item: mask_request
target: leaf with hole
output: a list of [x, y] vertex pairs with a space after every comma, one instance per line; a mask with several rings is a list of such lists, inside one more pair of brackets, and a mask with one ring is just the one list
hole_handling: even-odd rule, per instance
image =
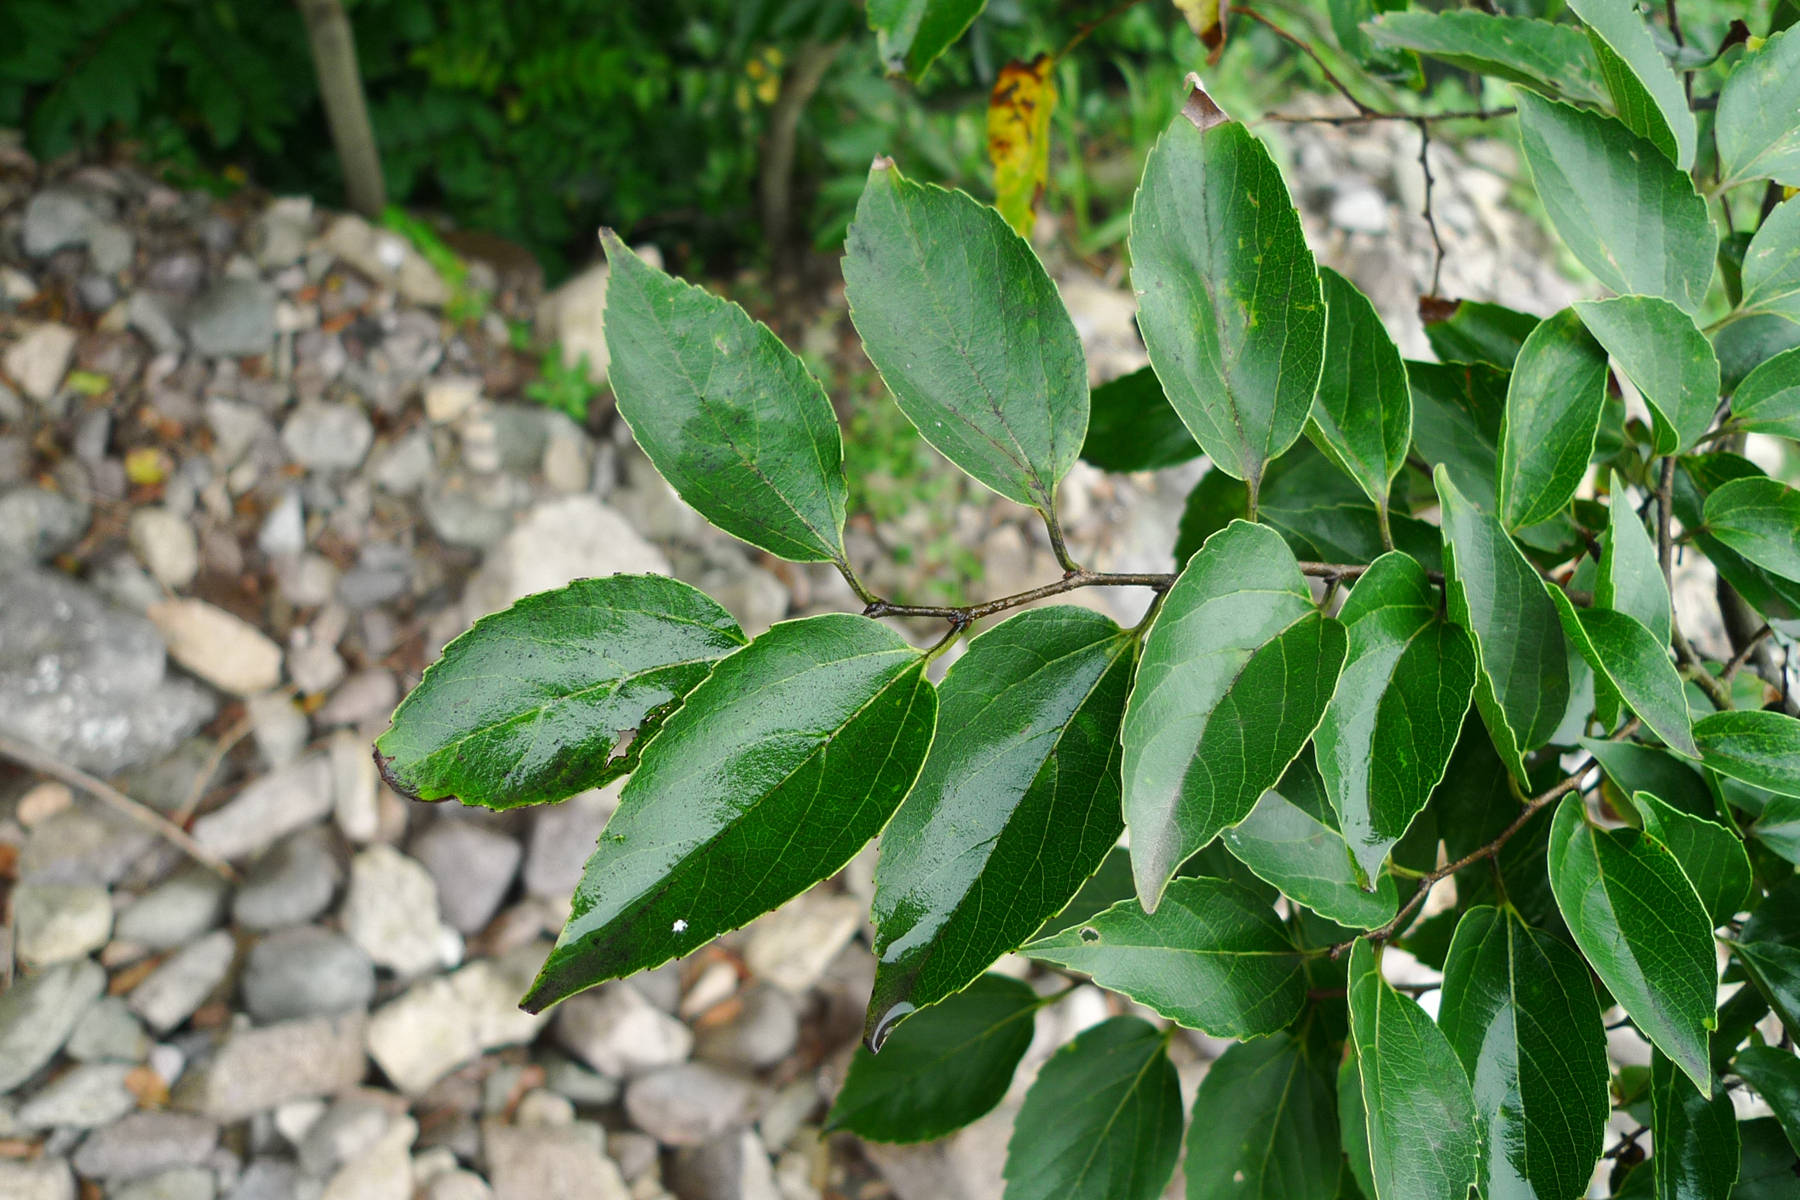
[[1548, 100], [1525, 88], [1515, 89], [1523, 150], [1537, 191], [1552, 224], [1570, 251], [1607, 287], [1618, 293], [1663, 297], [1689, 313], [1697, 311], [1710, 281], [1718, 239], [1705, 204], [1690, 178], [1641, 137], [1613, 118]]
[[1073, 897], [1121, 835], [1119, 733], [1137, 642], [1106, 617], [1089, 609], [1060, 606], [1023, 611], [973, 639], [938, 687], [939, 730], [915, 786], [881, 836], [872, 908], [877, 972], [869, 1007], [868, 1031], [883, 1027], [892, 1013], [925, 1007], [964, 987], [1000, 956], [1015, 949]]
[[1026, 944], [1023, 954], [1089, 975], [1101, 986], [1134, 999], [1175, 1022], [1219, 1037], [1246, 1038], [1271, 1033], [1286, 1026], [1299, 1011], [1307, 992], [1301, 955], [1271, 906], [1245, 886], [1209, 877], [1179, 876], [1169, 884], [1161, 907], [1148, 914], [1136, 900], [1126, 901], [1092, 917], [1087, 923]]
[[1349, 973], [1350, 1028], [1360, 1074], [1375, 1200], [1423, 1200], [1428, 1197], [1463, 1197], [1477, 1181], [1479, 1142], [1474, 1101], [1469, 1081], [1445, 1036], [1415, 1001], [1396, 992], [1384, 979], [1368, 941], [1359, 939], [1351, 949]]
[[1481, 1142], [1481, 1190], [1487, 1196], [1575, 1197], [1583, 1194], [1601, 1152], [1610, 1105], [1606, 1036], [1600, 1007], [1585, 964], [1575, 950], [1524, 923], [1515, 910], [1482, 906], [1469, 909], [1460, 919], [1445, 963], [1438, 1024], [1471, 1080]]
[[979, 975], [966, 989], [912, 1015], [892, 1030], [878, 1055], [858, 1046], [826, 1122], [826, 1130], [845, 1129], [876, 1142], [917, 1142], [941, 1137], [979, 1118], [1001, 1102], [1033, 1037], [1040, 1000], [1027, 983], [998, 974]]
[[1449, 611], [1452, 619], [1471, 634], [1476, 650], [1475, 702], [1505, 765], [1521, 783], [1529, 782], [1523, 755], [1548, 741], [1559, 725], [1570, 696], [1568, 656], [1560, 618], [1537, 573], [1494, 518], [1476, 507], [1459, 491], [1442, 465], [1433, 473], [1442, 505]]
[[1709, 915], [1671, 850], [1640, 830], [1597, 830], [1588, 823], [1579, 796], [1568, 796], [1559, 805], [1551, 831], [1548, 851], [1550, 879], [1557, 903], [1575, 941], [1604, 984], [1648, 1040], [1671, 1057], [1702, 1088], [1711, 1091], [1706, 1032], [1715, 1027], [1716, 971]]
[[1258, 489], [1266, 464], [1291, 446], [1305, 426], [1319, 381], [1326, 341], [1326, 312], [1317, 270], [1281, 174], [1263, 144], [1239, 122], [1224, 119], [1203, 130], [1179, 114], [1149, 152], [1130, 222], [1131, 281], [1139, 300], [1138, 322], [1150, 359], [1169, 401], [1218, 468]]
[[1169, 589], [1148, 634], [1122, 726], [1125, 815], [1139, 897], [1151, 911], [1180, 863], [1248, 815], [1264, 791], [1273, 786], [1316, 728], [1338, 680], [1348, 640], [1341, 624], [1320, 614], [1295, 559], [1275, 531], [1236, 520], [1207, 540]]
[[865, 349], [901, 408], [926, 441], [966, 472], [1001, 496], [1050, 514], [1056, 485], [1073, 464], [1085, 437], [1088, 418], [1087, 371], [1080, 339], [1053, 283], [1032, 249], [994, 209], [961, 192], [910, 180], [886, 159], [872, 167], [848, 233], [843, 268], [847, 301]]
[[769, 911], [841, 868], [885, 825], [917, 776], [931, 742], [936, 716], [936, 692], [924, 676], [924, 657], [892, 630], [861, 617], [837, 612], [783, 622], [719, 664], [645, 748], [575, 892], [569, 920], [523, 1004], [533, 1012], [598, 982], [657, 966]]
[[[734, 619], [712, 599], [684, 583], [659, 576], [619, 575], [577, 581], [564, 588], [526, 597], [507, 610], [485, 616], [452, 641], [394, 713], [392, 726], [376, 740], [377, 760], [390, 787], [416, 800], [452, 799], [496, 809], [560, 801], [628, 772], [642, 746], [687, 694], [707, 676], [715, 662], [743, 646], [746, 640]], [[637, 729], [630, 751], [614, 755], [620, 737]]]
[[622, 417], [656, 469], [690, 505], [715, 526], [778, 557], [800, 562], [842, 562], [846, 496], [840, 432], [831, 405], [819, 383], [767, 327], [752, 320], [740, 307], [648, 265], [607, 230], [601, 235], [610, 268], [605, 312], [610, 382]]
[[1183, 1114], [1178, 1078], [1166, 1050], [1167, 1037], [1148, 1023], [1135, 1017], [1115, 1017], [1084, 1031], [1045, 1062], [1021, 1107], [1006, 1154], [1004, 1200], [1155, 1200], [1171, 1176], [1179, 1153]]
[[1446, 620], [1425, 571], [1411, 558], [1397, 551], [1382, 556], [1356, 581], [1338, 617], [1348, 632], [1349, 648], [1345, 668], [1315, 738], [1318, 768], [1345, 839], [1365, 876], [1375, 878], [1393, 845], [1401, 839], [1443, 776], [1472, 696], [1476, 671], [1475, 651], [1467, 632]]
[[1606, 389], [1607, 355], [1573, 309], [1565, 309], [1539, 324], [1524, 344], [1510, 379], [1498, 445], [1497, 478], [1497, 512], [1509, 531], [1547, 521], [1570, 503], [1587, 469], [1593, 451]]

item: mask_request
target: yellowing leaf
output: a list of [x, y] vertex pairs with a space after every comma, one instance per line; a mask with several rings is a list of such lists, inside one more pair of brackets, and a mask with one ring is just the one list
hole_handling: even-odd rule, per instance
[[166, 479], [173, 465], [168, 455], [157, 447], [140, 447], [127, 453], [124, 462], [126, 476], [130, 483], [141, 486], [156, 485]]
[[1055, 87], [1050, 75], [1055, 60], [1042, 53], [1029, 63], [1011, 61], [1002, 69], [991, 94], [987, 118], [988, 153], [995, 169], [996, 208], [1019, 235], [1028, 237], [1036, 206], [1047, 181], [1050, 116], [1055, 104]]
[[1209, 50], [1208, 64], [1216, 64], [1222, 52], [1225, 38], [1225, 28], [1221, 20], [1221, 0], [1173, 0], [1176, 8], [1180, 11], [1195, 34]]

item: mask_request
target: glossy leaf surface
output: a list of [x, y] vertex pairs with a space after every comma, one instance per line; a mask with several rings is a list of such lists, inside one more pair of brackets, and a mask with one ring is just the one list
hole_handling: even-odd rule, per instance
[[1606, 300], [1577, 302], [1574, 307], [1584, 324], [1639, 391], [1652, 413], [1655, 454], [1666, 455], [1692, 447], [1710, 428], [1720, 389], [1720, 367], [1712, 346], [1687, 312], [1666, 300], [1648, 296], [1621, 296]]
[[1651, 1064], [1652, 1139], [1656, 1151], [1649, 1165], [1655, 1176], [1657, 1200], [1728, 1200], [1738, 1175], [1740, 1150], [1737, 1123], [1731, 1098], [1723, 1089], [1710, 1088], [1707, 1096], [1662, 1053], [1654, 1053]]
[[1355, 481], [1378, 509], [1387, 509], [1390, 483], [1403, 465], [1411, 440], [1411, 400], [1404, 361], [1371, 302], [1350, 281], [1331, 269], [1320, 270], [1327, 313], [1325, 359], [1307, 431], [1316, 445]]
[[1348, 640], [1341, 625], [1320, 615], [1292, 554], [1274, 531], [1236, 520], [1208, 540], [1171, 586], [1149, 632], [1123, 723], [1125, 821], [1130, 830], [1134, 873], [1140, 897], [1151, 911], [1180, 863], [1249, 813], [1265, 790], [1273, 786], [1316, 728], [1337, 681]]
[[1750, 861], [1738, 836], [1719, 823], [1680, 811], [1648, 792], [1636, 792], [1631, 798], [1646, 833], [1669, 848], [1698, 894], [1715, 928], [1724, 923], [1742, 908], [1752, 891], [1753, 879]]
[[1634, 132], [1654, 143], [1682, 171], [1693, 165], [1697, 135], [1695, 120], [1681, 85], [1632, 0], [1571, 0], [1570, 7], [1588, 28], [1590, 41], [1618, 115]]
[[1073, 464], [1085, 436], [1088, 414], [1087, 375], [1082, 345], [1057, 290], [1031, 248], [994, 209], [961, 192], [912, 181], [884, 159], [873, 166], [848, 234], [843, 267], [847, 299], [865, 350], [905, 413], [926, 441], [974, 478], [1009, 500], [1050, 512], [1056, 483]]
[[1733, 1069], [1760, 1095], [1773, 1111], [1796, 1154], [1800, 1154], [1800, 1059], [1791, 1050], [1764, 1045], [1753, 1045], [1740, 1050], [1733, 1061]]
[[1800, 878], [1790, 878], [1772, 889], [1746, 920], [1732, 949], [1734, 955], [1744, 967], [1757, 988], [1764, 994], [1791, 1036], [1800, 1036]]
[[1451, 618], [1472, 634], [1477, 653], [1476, 703], [1504, 763], [1520, 781], [1526, 780], [1523, 753], [1544, 744], [1555, 731], [1568, 704], [1570, 689], [1567, 649], [1559, 617], [1535, 570], [1493, 517], [1470, 504], [1440, 465], [1434, 475], [1442, 505], [1447, 577]]
[[1345, 839], [1366, 877], [1377, 875], [1390, 849], [1405, 833], [1443, 775], [1470, 702], [1475, 679], [1475, 652], [1467, 633], [1442, 618], [1438, 598], [1421, 566], [1398, 550], [1378, 558], [1356, 583], [1338, 616], [1349, 633], [1348, 657], [1339, 684], [1315, 736], [1318, 768]]
[[1183, 1113], [1177, 1074], [1167, 1055], [1165, 1035], [1143, 1020], [1118, 1016], [1085, 1031], [1047, 1060], [1022, 1105], [1007, 1152], [1004, 1200], [1155, 1200], [1172, 1174], [1179, 1152]]
[[1785, 579], [1800, 581], [1800, 492], [1766, 476], [1732, 480], [1711, 491], [1705, 502], [1705, 520], [1708, 533], [1753, 564]]
[[1551, 830], [1548, 853], [1550, 880], [1558, 906], [1575, 941], [1604, 984], [1643, 1034], [1704, 1088], [1710, 1089], [1706, 1031], [1714, 1027], [1716, 972], [1709, 917], [1670, 849], [1638, 830], [1596, 830], [1587, 823], [1578, 796], [1562, 800]]
[[1722, 187], [1746, 180], [1770, 179], [1790, 187], [1800, 187], [1800, 128], [1793, 116], [1800, 108], [1800, 37], [1787, 30], [1770, 37], [1759, 49], [1746, 54], [1721, 88], [1715, 122]]
[[1697, 310], [1710, 280], [1717, 240], [1706, 206], [1690, 179], [1650, 144], [1612, 118], [1548, 100], [1526, 89], [1516, 89], [1522, 144], [1538, 194], [1553, 225], [1567, 247], [1605, 286], [1616, 292], [1661, 297], [1690, 313]]
[[1177, 1023], [1220, 1037], [1251, 1037], [1274, 1032], [1292, 1020], [1305, 998], [1305, 976], [1299, 953], [1270, 905], [1243, 885], [1209, 877], [1179, 876], [1169, 884], [1162, 906], [1148, 914], [1135, 899], [1118, 904], [1080, 925], [1030, 943], [1023, 950], [1028, 956], [1089, 974], [1102, 987], [1125, 994]]
[[1135, 642], [1108, 618], [1089, 609], [1061, 606], [1022, 612], [974, 638], [939, 686], [939, 730], [918, 781], [882, 835], [873, 905], [877, 973], [868, 1013], [871, 1031], [896, 1009], [924, 1007], [956, 991], [1026, 939], [1072, 898], [1117, 841], [1121, 832], [1118, 735], [1135, 657]]
[[1138, 323], [1153, 366], [1172, 405], [1217, 467], [1257, 488], [1267, 462], [1286, 450], [1301, 433], [1312, 406], [1324, 355], [1326, 315], [1318, 275], [1286, 186], [1266, 148], [1241, 123], [1225, 120], [1203, 131], [1185, 116], [1177, 116], [1150, 151], [1131, 217], [1132, 285], [1139, 298]]
[[1611, 1103], [1603, 1018], [1586, 966], [1572, 948], [1526, 925], [1514, 910], [1475, 906], [1461, 917], [1445, 965], [1439, 1025], [1471, 1081], [1481, 1139], [1481, 1187], [1487, 1197], [1576, 1197], [1582, 1195], [1599, 1156]]
[[917, 1013], [894, 1028], [878, 1055], [858, 1046], [826, 1123], [828, 1129], [847, 1129], [872, 1141], [911, 1142], [939, 1138], [982, 1116], [1000, 1102], [1010, 1086], [1016, 1067], [1031, 1043], [1039, 999], [1027, 983], [1001, 975], [984, 974], [963, 991]]
[[1670, 643], [1673, 606], [1650, 533], [1629, 502], [1622, 480], [1613, 472], [1605, 543], [1595, 584], [1595, 605], [1634, 616], [1661, 645]]
[[1359, 939], [1350, 952], [1349, 981], [1350, 1026], [1360, 1074], [1375, 1200], [1432, 1200], [1464, 1196], [1477, 1179], [1479, 1143], [1474, 1102], [1469, 1082], [1443, 1033], [1413, 1000], [1398, 993], [1384, 981], [1368, 941]]
[[1492, 512], [1497, 480], [1498, 446], [1510, 375], [1486, 364], [1437, 364], [1408, 362], [1408, 372], [1414, 400], [1414, 438], [1417, 451], [1431, 466], [1445, 466], [1467, 494], [1484, 508]]
[[1143, 367], [1092, 390], [1089, 425], [1080, 458], [1107, 471], [1125, 472], [1157, 469], [1187, 461], [1202, 454], [1199, 445], [1168, 401], [1152, 367]]
[[1332, 1086], [1307, 1057], [1303, 1046], [1285, 1031], [1270, 1037], [1233, 1045], [1212, 1063], [1198, 1090], [1189, 1127], [1186, 1162], [1187, 1200], [1336, 1200], [1339, 1169], [1333, 1148], [1339, 1137]]
[[1424, 328], [1427, 339], [1441, 364], [1485, 364], [1503, 371], [1510, 371], [1525, 340], [1540, 321], [1537, 316], [1488, 302], [1460, 300], [1448, 317], [1441, 320], [1426, 319]]
[[713, 663], [746, 643], [738, 624], [715, 601], [684, 583], [658, 576], [619, 575], [577, 581], [560, 590], [528, 596], [504, 611], [488, 615], [450, 643], [394, 714], [392, 726], [375, 743], [383, 775], [396, 790], [417, 800], [453, 799], [497, 809], [559, 801], [629, 771], [635, 753], [613, 755], [622, 734], [638, 729], [634, 750], [711, 670]]
[[595, 983], [659, 965], [769, 911], [842, 867], [886, 823], [920, 771], [932, 738], [937, 702], [920, 654], [891, 629], [850, 614], [827, 614], [781, 623], [717, 666], [645, 749], [575, 893], [568, 922], [525, 1001], [532, 1012]]
[[1504, 80], [1545, 88], [1578, 102], [1605, 103], [1609, 96], [1591, 47], [1576, 27], [1527, 18], [1486, 14], [1467, 9], [1441, 12], [1409, 11], [1384, 14], [1367, 26], [1370, 37], [1379, 45], [1409, 49], [1454, 66]]
[[1800, 721], [1783, 713], [1767, 711], [1715, 712], [1695, 722], [1694, 731], [1702, 760], [1711, 769], [1763, 789], [1790, 796], [1800, 796]]
[[1498, 514], [1509, 531], [1536, 524], [1551, 518], [1569, 503], [1587, 468], [1593, 450], [1606, 388], [1606, 353], [1582, 323], [1575, 309], [1566, 309], [1539, 324], [1525, 342], [1510, 378], [1498, 449], [1497, 482]]
[[1734, 422], [1747, 431], [1769, 433], [1800, 440], [1800, 347], [1777, 354], [1748, 373], [1730, 398]]
[[621, 415], [660, 474], [708, 521], [753, 545], [795, 562], [842, 561], [846, 495], [841, 438], [834, 411], [818, 382], [771, 331], [731, 303], [651, 267], [607, 231], [602, 238], [610, 267], [605, 316], [610, 361], [609, 378]]
[[1641, 622], [1626, 613], [1595, 607], [1577, 609], [1558, 586], [1546, 583], [1544, 589], [1558, 609], [1566, 635], [1599, 677], [1604, 678], [1653, 732], [1672, 748], [1690, 757], [1697, 757], [1684, 686], [1666, 647]]

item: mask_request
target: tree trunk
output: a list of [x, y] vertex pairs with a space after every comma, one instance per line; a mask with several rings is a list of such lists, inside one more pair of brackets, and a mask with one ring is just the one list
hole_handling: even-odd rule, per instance
[[344, 178], [349, 206], [366, 217], [377, 218], [386, 204], [385, 189], [377, 147], [369, 118], [357, 60], [352, 28], [340, 0], [297, 0], [307, 28], [319, 89]]
[[798, 128], [802, 115], [844, 43], [840, 40], [829, 43], [804, 42], [796, 51], [772, 110], [760, 167], [759, 194], [763, 230], [777, 279], [790, 277], [796, 264], [793, 222], [793, 174]]

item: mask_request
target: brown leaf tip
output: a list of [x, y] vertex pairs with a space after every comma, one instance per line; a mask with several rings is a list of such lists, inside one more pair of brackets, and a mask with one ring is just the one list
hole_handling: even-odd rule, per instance
[[1198, 73], [1189, 72], [1185, 81], [1190, 90], [1182, 109], [1182, 115], [1203, 132], [1233, 120], [1208, 94]]
[[872, 160], [871, 167], [871, 171], [885, 171], [894, 168], [895, 164], [893, 159], [889, 156], [883, 155], [878, 155]]

